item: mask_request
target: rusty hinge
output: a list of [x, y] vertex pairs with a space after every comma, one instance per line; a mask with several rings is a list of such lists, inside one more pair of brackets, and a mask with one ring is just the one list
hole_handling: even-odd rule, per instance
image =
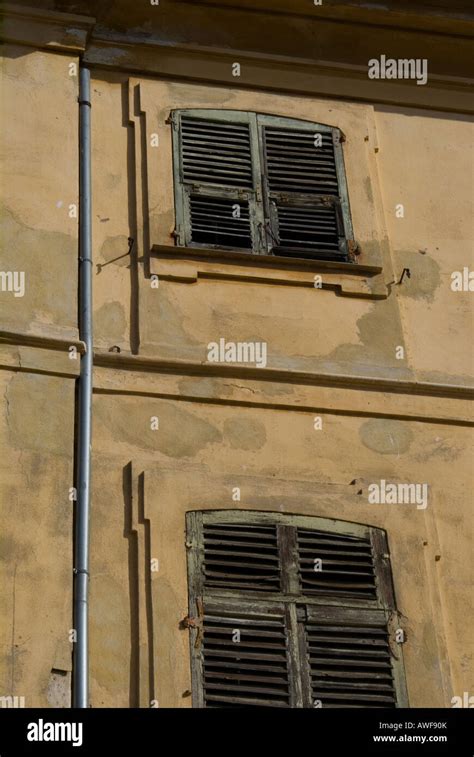
[[198, 649], [201, 645], [203, 636], [203, 620], [204, 614], [202, 598], [197, 598], [196, 602], [198, 613], [197, 617], [187, 616], [180, 621], [179, 627], [181, 630], [188, 629], [196, 629], [197, 631], [194, 647]]
[[176, 241], [178, 245], [182, 244], [182, 227], [178, 226], [171, 232], [171, 235]]
[[178, 127], [177, 119], [175, 114], [174, 112], [170, 112], [170, 114], [166, 120], [165, 119], [165, 123], [172, 126], [172, 128], [176, 130]]
[[335, 198], [331, 195], [321, 195], [317, 198], [321, 201], [321, 204], [325, 207], [332, 207], [335, 203]]
[[355, 240], [349, 239], [347, 241], [348, 255], [350, 259], [354, 261], [361, 253], [359, 246], [359, 245]]

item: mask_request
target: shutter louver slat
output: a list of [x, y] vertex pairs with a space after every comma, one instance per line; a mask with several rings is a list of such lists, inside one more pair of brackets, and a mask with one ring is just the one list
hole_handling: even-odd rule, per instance
[[[334, 539], [334, 534], [298, 528], [297, 533], [299, 564], [299, 570], [303, 595], [326, 595], [358, 597], [362, 599], [376, 599], [376, 584], [370, 539], [345, 535], [339, 535]], [[315, 560], [321, 560], [321, 569], [315, 570]]]
[[[205, 613], [203, 625], [203, 678], [204, 700], [207, 707], [230, 706], [249, 706], [290, 707], [290, 698], [285, 624], [283, 617], [255, 616], [243, 612], [234, 612], [231, 617], [225, 617], [211, 612]], [[233, 641], [236, 631], [240, 632], [240, 640]]]
[[276, 526], [254, 528], [250, 526], [238, 529], [234, 524], [216, 526], [208, 524], [204, 526], [204, 571], [206, 587], [219, 587], [237, 590], [250, 589], [257, 591], [280, 591], [280, 570]]

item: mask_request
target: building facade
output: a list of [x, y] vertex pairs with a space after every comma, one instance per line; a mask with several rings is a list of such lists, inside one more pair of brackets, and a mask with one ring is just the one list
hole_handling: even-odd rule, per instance
[[468, 621], [472, 488], [472, 130], [469, 59], [473, 19], [468, 3], [350, 3], [258, 0], [142, 3], [45, 2], [2, 7], [2, 212], [0, 378], [4, 398], [1, 428], [1, 697], [24, 697], [25, 706], [70, 706], [74, 636], [73, 591], [78, 379], [84, 350], [78, 323], [79, 166], [78, 87], [80, 66], [91, 71], [94, 352], [90, 580], [90, 704], [94, 707], [288, 706], [449, 707], [471, 689]]

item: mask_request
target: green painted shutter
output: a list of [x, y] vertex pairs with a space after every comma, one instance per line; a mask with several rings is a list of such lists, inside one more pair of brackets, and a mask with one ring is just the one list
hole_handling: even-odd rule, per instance
[[192, 110], [173, 112], [175, 179], [175, 197], [178, 244], [199, 247], [225, 249], [250, 252], [258, 249], [262, 223], [260, 210], [261, 184], [256, 134], [255, 116], [247, 113]]
[[194, 706], [361, 707], [399, 707], [407, 704], [401, 648], [394, 643], [394, 631], [398, 627], [386, 537], [382, 530], [344, 522], [302, 516], [240, 511], [205, 511], [187, 513], [187, 535], [193, 699]]
[[350, 261], [349, 242], [353, 237], [340, 133], [336, 128], [304, 121], [239, 111], [196, 109], [172, 111], [176, 222], [176, 238], [179, 245], [302, 258]]
[[340, 130], [322, 125], [299, 122], [288, 119], [278, 119], [258, 115], [260, 140], [262, 145], [265, 196], [269, 229], [270, 250], [276, 255], [301, 258], [347, 261], [349, 257], [347, 239], [352, 237], [352, 231], [348, 203]]

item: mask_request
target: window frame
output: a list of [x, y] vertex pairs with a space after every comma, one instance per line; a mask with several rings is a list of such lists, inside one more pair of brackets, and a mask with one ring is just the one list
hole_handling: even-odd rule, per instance
[[[204, 696], [203, 657], [200, 646], [204, 606], [208, 611], [219, 610], [226, 612], [235, 611], [245, 615], [271, 614], [286, 617], [286, 626], [290, 631], [287, 637], [288, 649], [288, 677], [292, 707], [311, 707], [308, 659], [303, 655], [304, 631], [301, 620], [308, 622], [319, 617], [318, 612], [341, 623], [359, 621], [363, 611], [365, 623], [383, 621], [389, 634], [393, 683], [397, 708], [409, 707], [403, 661], [402, 644], [394, 644], [393, 633], [401, 625], [396, 606], [386, 531], [382, 529], [352, 522], [312, 516], [293, 515], [281, 513], [241, 510], [201, 510], [186, 512], [186, 532], [190, 646], [193, 707], [205, 707]], [[206, 590], [202, 568], [204, 561], [203, 525], [219, 523], [253, 525], [275, 525], [284, 531], [300, 528], [369, 539], [372, 547], [377, 599], [369, 599], [306, 595], [296, 587], [295, 573], [285, 571], [286, 583], [280, 592], [236, 591], [213, 587]], [[298, 558], [294, 551], [289, 560]], [[292, 550], [291, 539], [286, 547]]]
[[[354, 254], [355, 246], [342, 144], [345, 138], [338, 127], [306, 120], [239, 110], [223, 110], [199, 108], [172, 109], [169, 120], [172, 126], [172, 140], [175, 222], [175, 239], [177, 246], [239, 252], [254, 255], [266, 255], [287, 261], [292, 258], [272, 251], [279, 248], [274, 243], [277, 233], [275, 215], [271, 200], [271, 195], [280, 194], [287, 197], [288, 193], [271, 193], [268, 186], [265, 145], [265, 127], [269, 126], [330, 134], [332, 138], [339, 195], [335, 203], [339, 237], [339, 250], [344, 263], [356, 263]], [[233, 188], [211, 183], [185, 182], [182, 160], [182, 134], [181, 123], [183, 117], [230, 123], [244, 123], [249, 125], [253, 184], [253, 190]], [[239, 198], [248, 199], [252, 242], [252, 249], [241, 248], [192, 242], [189, 206], [190, 192], [233, 198], [236, 194]], [[288, 203], [317, 204], [321, 195], [306, 195], [294, 192]], [[311, 261], [329, 261], [329, 256], [315, 256]], [[303, 256], [299, 259], [308, 259]]]

